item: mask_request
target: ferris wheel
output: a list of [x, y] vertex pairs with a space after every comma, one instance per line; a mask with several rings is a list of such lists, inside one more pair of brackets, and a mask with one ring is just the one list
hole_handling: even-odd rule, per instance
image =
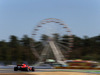
[[[49, 39], [45, 40], [44, 48], [42, 48], [41, 54], [38, 53], [35, 47], [37, 46], [32, 42], [32, 39], [31, 41], [31, 50], [32, 50], [34, 55], [41, 61], [44, 60], [42, 59], [48, 57], [46, 56], [50, 49], [52, 49], [52, 51], [57, 61], [63, 64], [62, 60], [63, 60], [65, 59], [63, 54], [61, 50], [62, 50], [64, 47], [65, 51], [64, 53], [68, 53], [65, 55], [70, 56], [68, 55], [71, 51], [72, 53], [73, 41], [73, 36], [70, 29], [67, 24], [65, 24], [62, 20], [54, 18], [49, 18], [45, 19], [39, 22], [34, 28], [32, 32], [32, 38], [33, 40], [38, 41], [39, 41], [39, 37], [42, 35], [44, 35], [44, 34], [48, 36], [48, 38]], [[66, 35], [65, 36], [67, 37], [64, 38], [63, 36], [63, 41], [61, 37], [59, 40], [60, 41], [56, 41], [53, 36], [55, 35], [53, 34], [58, 34], [62, 36]]]

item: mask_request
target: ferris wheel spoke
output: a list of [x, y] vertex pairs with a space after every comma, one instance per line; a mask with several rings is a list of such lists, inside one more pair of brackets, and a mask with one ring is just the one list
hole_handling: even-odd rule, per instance
[[68, 42], [58, 41], [58, 43], [68, 44]]
[[41, 44], [40, 44], [33, 46], [34, 48], [37, 47], [41, 46]]
[[70, 50], [70, 48], [59, 43], [56, 43], [60, 46], [63, 46], [61, 47], [68, 49], [66, 50]]
[[66, 49], [57, 43], [56, 43], [64, 55], [67, 55], [63, 57], [69, 56], [69, 52], [67, 48]]

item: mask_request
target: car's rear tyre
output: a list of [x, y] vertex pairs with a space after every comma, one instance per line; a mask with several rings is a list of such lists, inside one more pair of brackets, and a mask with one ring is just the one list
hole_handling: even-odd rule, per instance
[[14, 67], [14, 71], [18, 71], [18, 68], [16, 67]]
[[34, 67], [32, 67], [32, 71], [35, 71]]

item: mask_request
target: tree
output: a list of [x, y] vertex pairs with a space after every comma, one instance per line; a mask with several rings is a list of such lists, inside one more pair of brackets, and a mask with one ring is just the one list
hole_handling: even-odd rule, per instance
[[19, 46], [19, 42], [16, 36], [12, 35], [11, 37], [10, 35], [10, 40], [9, 45], [10, 47], [15, 48]]
[[58, 42], [60, 38], [60, 35], [56, 33], [57, 34], [53, 34], [53, 37], [56, 42]]
[[24, 35], [20, 42], [21, 42], [22, 45], [26, 47], [29, 47], [30, 45], [30, 38], [26, 35]]
[[9, 51], [8, 53], [9, 48], [7, 43], [5, 41], [1, 41], [0, 44], [0, 60], [4, 60], [5, 59], [6, 61], [8, 56], [9, 58]]
[[41, 40], [43, 41], [47, 41], [48, 40], [48, 36], [44, 34], [41, 36]]

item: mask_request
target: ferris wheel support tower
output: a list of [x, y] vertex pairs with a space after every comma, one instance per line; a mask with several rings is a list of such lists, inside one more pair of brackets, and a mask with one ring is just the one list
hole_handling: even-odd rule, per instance
[[52, 49], [53, 52], [57, 62], [58, 63], [65, 65], [67, 64], [65, 63], [64, 60], [65, 59], [62, 53], [59, 49], [54, 42], [55, 41], [49, 41], [49, 44]]

